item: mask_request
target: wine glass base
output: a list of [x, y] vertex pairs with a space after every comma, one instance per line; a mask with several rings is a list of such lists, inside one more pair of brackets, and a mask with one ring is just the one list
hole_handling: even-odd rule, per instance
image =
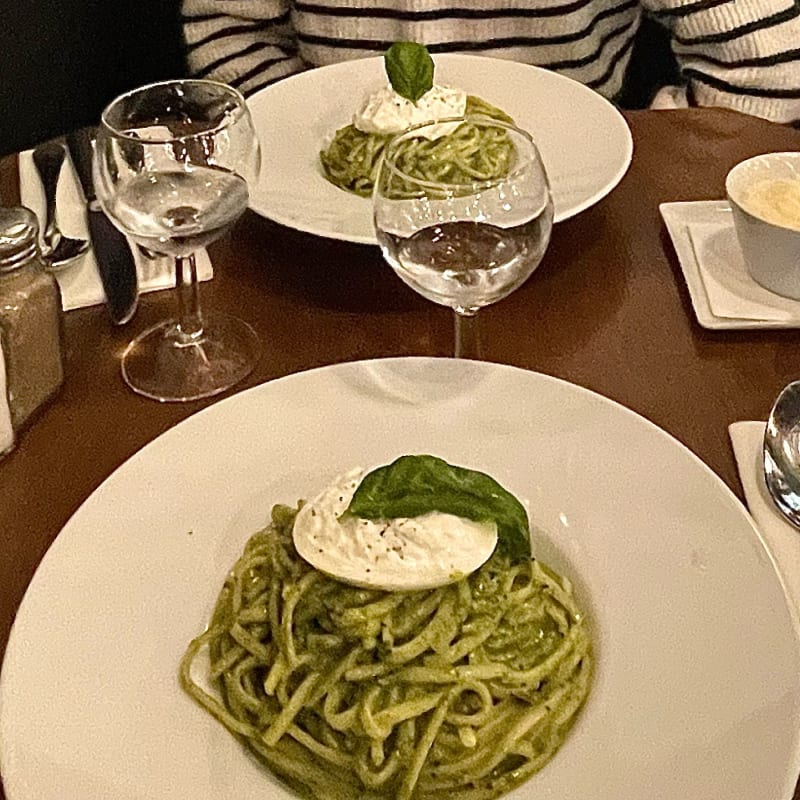
[[203, 333], [195, 339], [180, 333], [175, 320], [166, 321], [148, 329], [133, 340], [125, 350], [122, 360], [122, 377], [133, 391], [146, 397], [164, 402], [185, 402], [215, 395], [233, 386], [251, 373], [260, 356], [261, 347], [257, 334], [249, 324], [237, 318], [219, 314], [211, 314], [203, 319]]

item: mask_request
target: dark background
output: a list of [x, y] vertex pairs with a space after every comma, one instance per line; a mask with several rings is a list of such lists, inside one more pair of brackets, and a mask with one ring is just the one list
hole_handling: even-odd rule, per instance
[[[105, 105], [121, 92], [149, 82], [176, 77], [186, 74], [180, 20], [180, 0], [0, 0], [0, 156], [19, 151], [84, 125], [96, 124]], [[658, 85], [675, 82], [676, 70], [665, 29], [645, 18], [634, 47], [625, 89], [617, 101], [625, 109], [645, 108]]]
[[177, 0], [0, 0], [0, 155], [21, 150], [72, 129], [97, 122], [103, 107], [122, 91], [144, 83], [179, 76], [185, 72]]

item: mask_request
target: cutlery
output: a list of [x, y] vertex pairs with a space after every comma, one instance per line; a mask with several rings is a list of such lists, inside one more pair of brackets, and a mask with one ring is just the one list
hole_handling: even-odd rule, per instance
[[33, 152], [33, 161], [44, 189], [46, 204], [44, 229], [42, 233], [43, 245], [41, 252], [42, 258], [48, 268], [53, 271], [61, 270], [72, 264], [88, 250], [89, 240], [67, 237], [62, 234], [58, 226], [56, 211], [56, 200], [58, 180], [66, 153], [63, 145], [58, 142], [48, 142], [36, 147]]
[[92, 173], [92, 142], [88, 129], [83, 128], [67, 135], [67, 145], [82, 187], [87, 209], [88, 226], [100, 277], [106, 295], [107, 307], [113, 322], [118, 325], [126, 324], [134, 315], [138, 304], [138, 280], [135, 260], [128, 239], [111, 222], [102, 210], [96, 197]]
[[791, 524], [800, 528], [800, 380], [789, 383], [779, 394], [770, 412], [765, 431], [763, 449], [765, 483], [775, 506]]

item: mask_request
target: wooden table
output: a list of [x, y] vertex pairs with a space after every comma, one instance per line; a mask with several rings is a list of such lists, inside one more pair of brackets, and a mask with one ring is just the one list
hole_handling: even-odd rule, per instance
[[[684, 278], [657, 208], [664, 201], [723, 198], [725, 173], [739, 160], [761, 152], [800, 148], [800, 131], [717, 109], [627, 112], [636, 147], [631, 168], [618, 187], [596, 206], [556, 226], [546, 258], [530, 280], [509, 298], [482, 313], [485, 358], [555, 375], [604, 394], [652, 420], [692, 449], [742, 497], [726, 426], [739, 419], [764, 419], [779, 388], [800, 374], [800, 331], [708, 331], [696, 322]], [[211, 247], [216, 275], [203, 289], [203, 306], [234, 311], [254, 325], [266, 346], [258, 368], [238, 389], [311, 367], [356, 359], [404, 355], [449, 355], [454, 341], [449, 310], [430, 304], [405, 287], [383, 262], [377, 248], [330, 241], [292, 231], [249, 213], [229, 236]], [[42, 556], [68, 518], [104, 478], [138, 449], [183, 418], [214, 401], [165, 406], [136, 396], [123, 385], [119, 371], [120, 352], [133, 335], [172, 311], [171, 292], [143, 295], [137, 317], [124, 328], [113, 328], [101, 306], [66, 314], [67, 380], [60, 395], [21, 436], [16, 451], [0, 463], [0, 652], [2, 656], [17, 607]], [[0, 165], [0, 194], [6, 206], [16, 199], [15, 163], [12, 158]]]

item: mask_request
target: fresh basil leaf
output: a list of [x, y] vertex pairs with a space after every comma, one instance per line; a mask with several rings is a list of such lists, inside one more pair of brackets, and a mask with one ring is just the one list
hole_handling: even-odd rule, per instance
[[491, 477], [481, 472], [449, 464], [440, 458], [429, 455], [401, 456], [392, 463], [368, 473], [361, 481], [346, 512], [366, 519], [389, 519], [399, 517], [414, 517], [433, 511], [452, 514], [475, 521], [494, 521], [498, 530], [498, 548], [514, 562], [528, 560], [531, 556], [529, 522], [525, 509], [519, 501]]
[[393, 44], [386, 52], [384, 56], [385, 68], [394, 91], [403, 97], [415, 103], [433, 86], [433, 76], [434, 68], [433, 61], [425, 46], [414, 42], [401, 41]]

